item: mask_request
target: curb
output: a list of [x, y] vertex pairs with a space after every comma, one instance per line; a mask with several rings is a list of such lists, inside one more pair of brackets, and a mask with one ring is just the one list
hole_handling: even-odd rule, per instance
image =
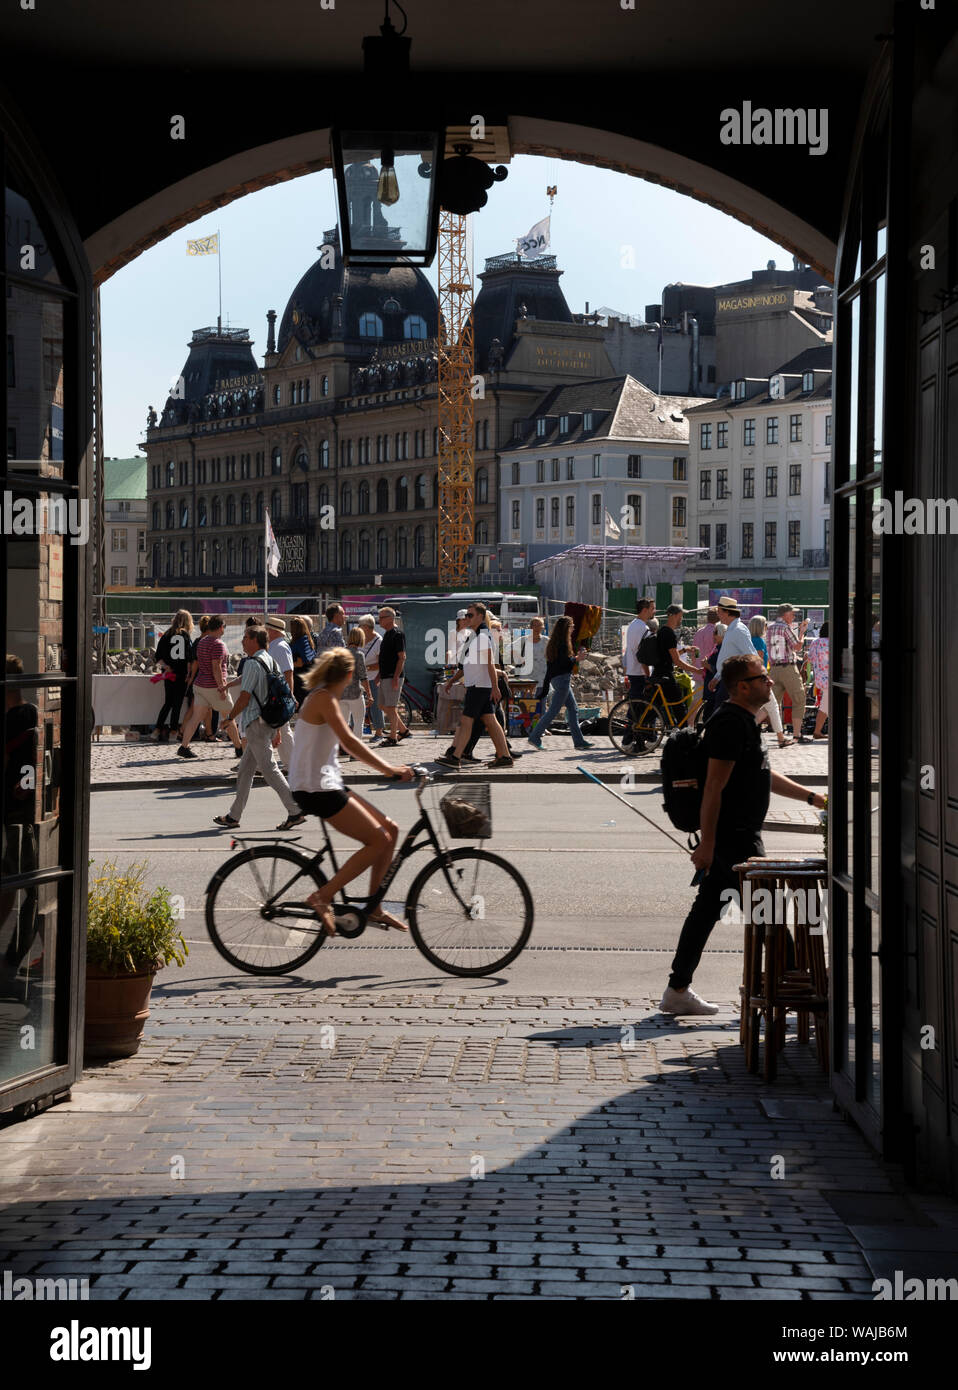
[[[119, 791], [139, 789], [174, 789], [182, 791], [187, 789], [213, 786], [228, 787], [235, 785], [235, 777], [218, 775], [192, 777], [187, 782], [171, 777], [156, 779], [131, 781], [91, 782], [89, 791]], [[494, 775], [489, 773], [490, 778], [497, 783], [582, 783], [582, 776], [576, 772], [534, 773], [509, 772], [501, 770]], [[345, 786], [385, 784], [385, 778], [375, 774], [354, 774], [344, 777]], [[811, 787], [828, 786], [828, 778], [819, 774], [797, 774], [797, 779]], [[636, 773], [635, 784], [660, 785], [660, 776], [655, 773]], [[622, 774], [597, 771], [593, 775], [603, 782], [615, 785], [619, 783]], [[465, 778], [479, 774], [479, 769], [467, 769], [458, 776]], [[448, 769], [441, 769], [449, 774], [449, 781], [456, 776]]]

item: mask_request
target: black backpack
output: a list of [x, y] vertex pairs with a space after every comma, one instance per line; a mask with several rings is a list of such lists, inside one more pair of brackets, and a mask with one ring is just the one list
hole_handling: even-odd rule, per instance
[[659, 664], [660, 654], [657, 633], [648, 632], [642, 639], [637, 650], [637, 659], [642, 664], [652, 669]]
[[294, 697], [283, 674], [276, 670], [267, 668], [260, 662], [265, 671], [267, 684], [267, 699], [261, 703], [256, 695], [251, 696], [260, 706], [260, 716], [267, 725], [274, 729], [283, 727], [296, 713], [296, 705]]
[[707, 757], [700, 728], [680, 728], [672, 731], [665, 742], [661, 760], [661, 771], [664, 799], [664, 808], [672, 824], [678, 829], [687, 833], [697, 832], [700, 828], [701, 806], [707, 768]]

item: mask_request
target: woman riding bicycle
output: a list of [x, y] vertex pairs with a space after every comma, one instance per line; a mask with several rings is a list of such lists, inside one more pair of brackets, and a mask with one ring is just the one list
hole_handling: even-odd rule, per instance
[[[305, 814], [314, 814], [362, 845], [321, 889], [307, 899], [329, 936], [335, 935], [334, 897], [345, 885], [361, 875], [366, 868], [371, 868], [370, 895], [374, 893], [393, 859], [398, 836], [398, 826], [357, 793], [345, 787], [337, 758], [340, 745], [352, 756], [394, 780], [412, 781], [415, 774], [410, 767], [388, 764], [349, 730], [338, 700], [351, 681], [355, 663], [351, 652], [345, 648], [332, 648], [322, 652], [312, 669], [302, 677], [307, 694], [298, 712], [295, 742], [290, 761], [288, 781], [294, 798]], [[381, 908], [368, 918], [384, 929], [409, 930], [404, 923]]]

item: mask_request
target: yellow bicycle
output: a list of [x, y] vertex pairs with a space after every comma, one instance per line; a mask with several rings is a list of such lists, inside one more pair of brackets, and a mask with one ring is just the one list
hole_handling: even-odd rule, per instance
[[609, 716], [608, 727], [609, 737], [617, 751], [629, 757], [656, 751], [667, 733], [676, 728], [695, 727], [704, 722], [704, 696], [700, 695], [689, 704], [684, 700], [669, 702], [660, 683], [647, 687], [639, 700], [633, 701], [627, 696], [614, 706]]

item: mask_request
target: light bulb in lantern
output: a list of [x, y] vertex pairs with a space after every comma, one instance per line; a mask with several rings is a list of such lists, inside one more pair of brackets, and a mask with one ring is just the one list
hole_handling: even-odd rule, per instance
[[381, 169], [377, 189], [377, 197], [379, 202], [390, 207], [399, 201], [400, 193], [394, 166], [394, 157], [392, 151], [383, 151], [381, 162]]

